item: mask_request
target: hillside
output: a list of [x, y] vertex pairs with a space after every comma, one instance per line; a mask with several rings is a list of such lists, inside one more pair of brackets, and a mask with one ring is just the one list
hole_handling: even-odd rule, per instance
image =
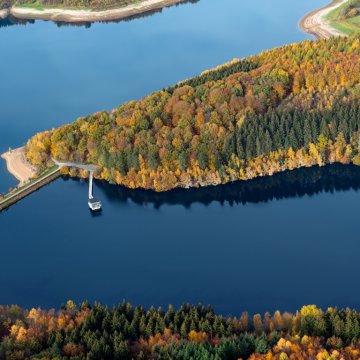
[[[316, 41], [307, 41], [282, 47], [239, 61], [235, 61], [164, 90], [158, 91], [140, 100], [126, 103], [111, 112], [101, 112], [77, 119], [74, 123], [35, 135], [26, 145], [26, 154], [30, 162], [42, 168], [49, 166], [52, 157], [61, 160], [98, 164], [101, 170], [96, 177], [132, 188], [142, 188], [162, 191], [180, 187], [194, 187], [225, 183], [236, 180], [244, 180], [305, 166], [322, 165], [336, 162], [360, 164], [359, 143], [360, 103], [360, 37], [350, 37]], [[70, 176], [82, 175], [71, 169]]]

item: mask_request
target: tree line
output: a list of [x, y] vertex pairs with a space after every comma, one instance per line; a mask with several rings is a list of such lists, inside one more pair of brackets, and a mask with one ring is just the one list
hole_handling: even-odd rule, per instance
[[[216, 314], [210, 306], [184, 304], [179, 309], [169, 306], [167, 310], [152, 307], [147, 310], [140, 306], [134, 307], [125, 302], [117, 306], [110, 308], [97, 304], [91, 305], [85, 302], [77, 306], [71, 300], [60, 311], [36, 309], [28, 311], [16, 306], [0, 306], [0, 357], [6, 359], [122, 359], [234, 359], [277, 358], [286, 359], [293, 354], [315, 351], [314, 355], [337, 352], [339, 360], [343, 355], [348, 360], [347, 354], [359, 354], [360, 324], [360, 314], [356, 310], [331, 308], [325, 312], [313, 305], [305, 306], [294, 314], [280, 312], [250, 315], [245, 312], [239, 317], [226, 317]], [[330, 356], [316, 358], [330, 359]]]

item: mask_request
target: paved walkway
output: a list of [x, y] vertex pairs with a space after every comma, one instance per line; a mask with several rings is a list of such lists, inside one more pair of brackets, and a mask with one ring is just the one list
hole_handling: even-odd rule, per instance
[[59, 173], [59, 168], [57, 168], [52, 171], [26, 186], [24, 186], [21, 188], [15, 191], [9, 196], [2, 200], [0, 200], [0, 211], [6, 208], [15, 202], [16, 202], [39, 188], [52, 181], [54, 179], [50, 179], [50, 181], [46, 181], [57, 173]]
[[87, 164], [81, 164], [70, 162], [61, 162], [56, 160], [52, 158], [52, 160], [55, 164], [61, 168], [62, 167], [73, 167], [89, 171], [95, 171], [100, 168], [99, 167], [95, 165]]

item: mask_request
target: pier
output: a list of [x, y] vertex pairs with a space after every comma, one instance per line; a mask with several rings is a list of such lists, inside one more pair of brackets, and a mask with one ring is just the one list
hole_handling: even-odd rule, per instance
[[52, 159], [55, 164], [53, 168], [49, 169], [37, 178], [30, 181], [16, 188], [8, 193], [2, 198], [0, 198], [0, 212], [6, 209], [17, 202], [29, 195], [35, 191], [48, 184], [56, 179], [61, 176], [60, 168], [64, 167], [73, 167], [85, 170], [89, 172], [89, 184], [88, 201], [88, 205], [91, 211], [100, 211], [102, 208], [102, 204], [100, 200], [94, 198], [93, 193], [93, 173], [99, 168], [95, 165], [78, 164], [71, 162], [60, 162]]
[[91, 211], [99, 211], [102, 209], [102, 205], [101, 201], [93, 197], [93, 172], [91, 169], [89, 176], [89, 186], [88, 201], [88, 205]]
[[93, 177], [94, 171], [98, 170], [98, 166], [89, 164], [82, 164], [71, 162], [60, 162], [54, 159], [52, 159], [55, 164], [60, 168], [65, 167], [74, 167], [80, 169], [85, 170], [89, 172], [89, 180], [88, 201], [88, 205], [90, 210], [93, 211], [101, 211], [102, 209], [102, 204], [100, 200], [93, 197]]

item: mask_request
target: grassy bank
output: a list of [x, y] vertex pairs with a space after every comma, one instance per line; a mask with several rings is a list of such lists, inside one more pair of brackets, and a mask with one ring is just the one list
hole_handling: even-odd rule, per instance
[[140, 3], [142, 2], [139, 0], [82, 0], [81, 1], [77, 0], [37, 0], [31, 1], [27, 0], [23, 1], [19, 0], [0, 0], [0, 9], [4, 8], [8, 8], [12, 6], [40, 10], [53, 8], [74, 9], [87, 9], [102, 10], [111, 9], [115, 7], [123, 7]]
[[129, 0], [127, 1], [119, 0], [32, 0], [0, 0], [0, 16], [3, 18], [10, 15], [14, 18], [32, 20], [52, 20], [58, 22], [80, 23], [87, 22], [112, 21], [119, 20], [136, 16], [154, 11], [161, 11], [161, 9], [185, 2], [190, 1], [200, 1], [198, 0]]
[[332, 27], [341, 32], [348, 35], [356, 34], [360, 33], [360, 0], [350, 0], [343, 5], [330, 12], [326, 18], [329, 22]]
[[138, 0], [134, 1], [131, 0], [127, 2], [120, 1], [116, 1], [108, 5], [104, 2], [105, 3], [100, 3], [95, 6], [89, 1], [80, 2], [74, 1], [59, 1], [52, 3], [47, 3], [47, 1], [40, 0], [36, 0], [32, 2], [15, 2], [14, 5], [15, 7], [22, 8], [38, 10], [62, 9], [71, 10], [92, 10], [96, 11], [109, 10], [113, 9], [120, 8], [130, 5], [141, 4], [141, 1]]
[[129, 6], [134, 6], [141, 5], [145, 0], [36, 0], [32, 1], [26, 0], [0, 0], [0, 9], [8, 9], [12, 7], [40, 10], [60, 9], [67, 10], [88, 10], [99, 11], [119, 9], [125, 8]]
[[50, 168], [45, 170], [42, 174], [35, 178], [30, 181], [23, 186], [12, 189], [6, 194], [0, 198], [0, 211], [4, 210], [25, 197], [29, 195], [33, 192], [46, 185], [54, 180], [60, 176], [60, 172], [57, 166], [54, 166]]

